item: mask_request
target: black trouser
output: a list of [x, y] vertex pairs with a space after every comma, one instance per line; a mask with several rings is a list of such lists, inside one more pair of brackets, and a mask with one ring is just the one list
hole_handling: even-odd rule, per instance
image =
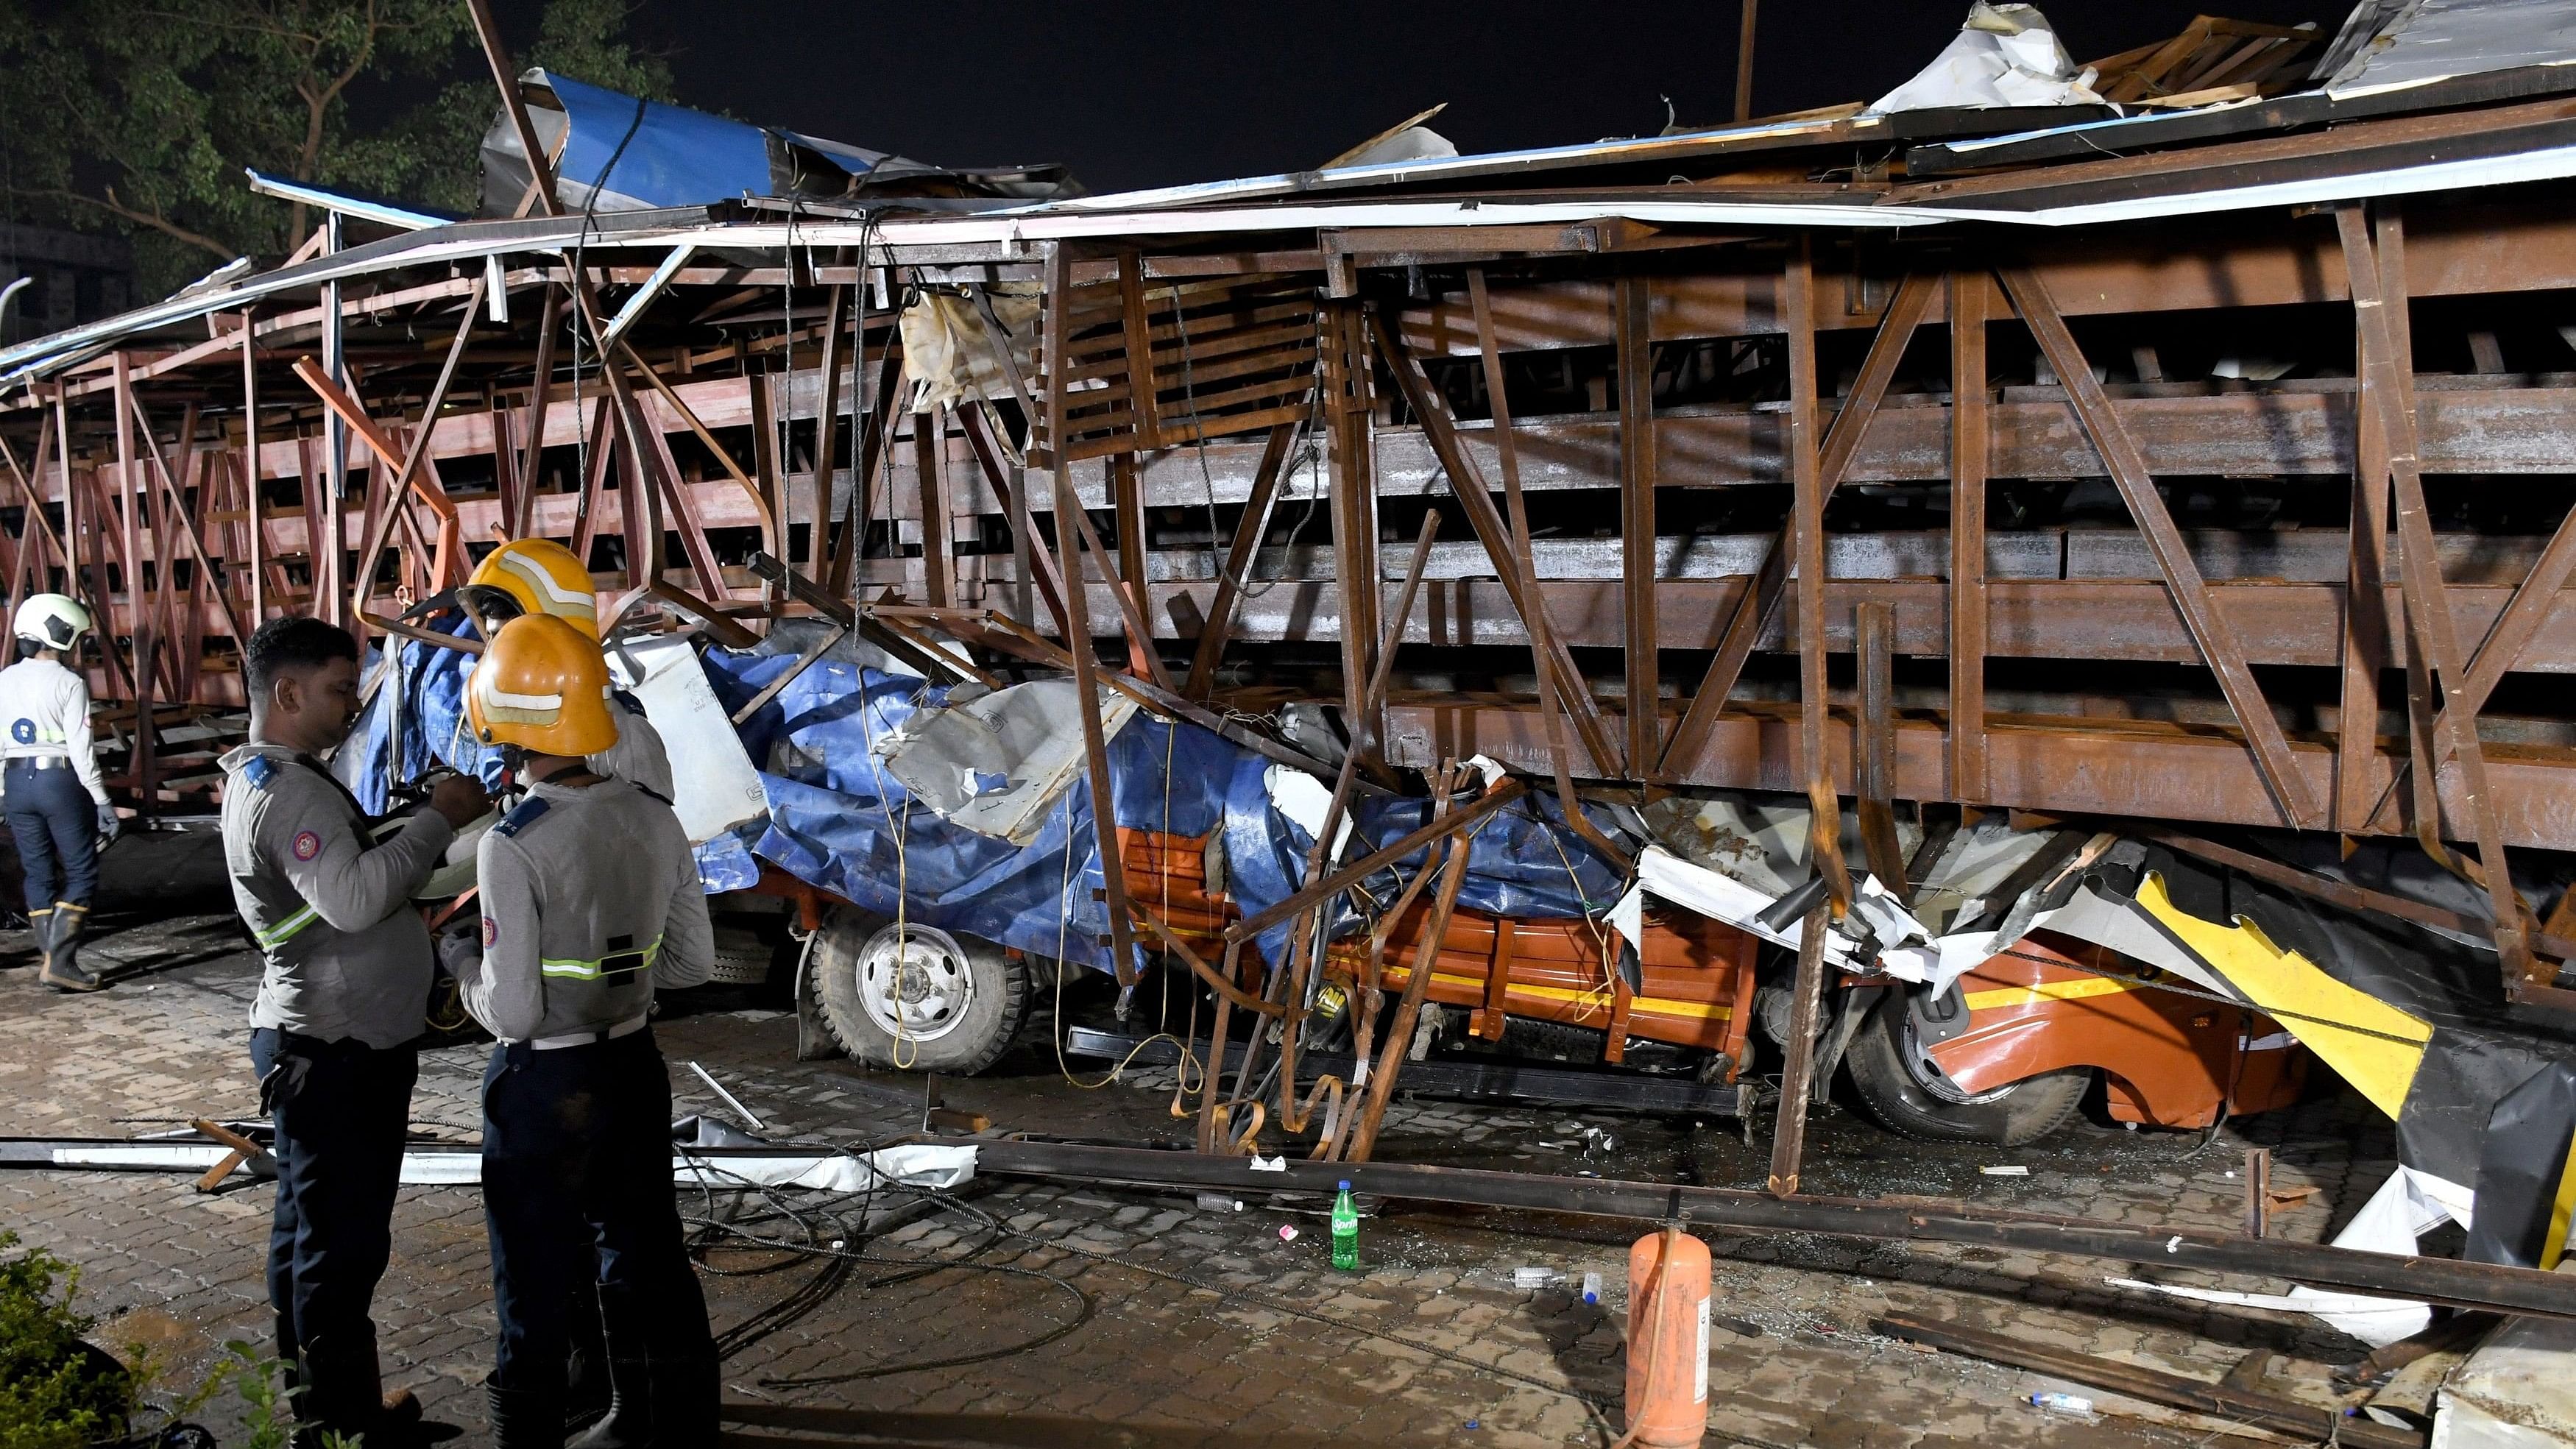
[[655, 1444], [713, 1444], [717, 1394], [716, 1365], [703, 1297], [683, 1244], [673, 1185], [669, 1085], [662, 1056], [647, 1029], [607, 1042], [543, 1052], [521, 1043], [496, 1046], [485, 1075], [482, 1172], [500, 1335], [493, 1386], [532, 1400], [561, 1404], [569, 1330], [567, 1318], [585, 1248], [595, 1246], [598, 1298], [622, 1398], [630, 1385], [649, 1386]]
[[97, 811], [93, 800], [67, 763], [39, 769], [29, 759], [11, 759], [5, 765], [5, 817], [22, 862], [24, 896], [29, 911], [51, 909], [58, 901], [87, 906], [93, 895], [97, 876], [96, 863]]
[[[274, 1126], [278, 1179], [267, 1272], [280, 1354], [295, 1366], [308, 1398], [299, 1408], [328, 1425], [357, 1420], [375, 1411], [375, 1329], [370, 1316], [371, 1297], [390, 1259], [390, 1227], [418, 1064], [413, 1046], [375, 1050], [351, 1039], [328, 1043], [263, 1027], [252, 1032], [251, 1055]], [[345, 1384], [350, 1403], [332, 1401]]]

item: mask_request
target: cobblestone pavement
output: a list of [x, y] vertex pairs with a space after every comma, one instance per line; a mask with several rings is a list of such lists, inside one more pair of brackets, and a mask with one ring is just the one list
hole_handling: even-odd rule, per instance
[[[844, 1241], [864, 1256], [841, 1263], [726, 1246], [709, 1252], [705, 1280], [716, 1329], [744, 1341], [724, 1366], [736, 1443], [1037, 1446], [1606, 1445], [1621, 1386], [1625, 1225], [1384, 1205], [1363, 1225], [1366, 1272], [1333, 1273], [1321, 1203], [1247, 1201], [1242, 1212], [1203, 1210], [1191, 1196], [989, 1182], [870, 1238], [856, 1232], [868, 1204], [791, 1195], [770, 1204], [718, 1195], [683, 1203], [691, 1214], [806, 1213], [748, 1226], [757, 1235]], [[2329, 1403], [2324, 1367], [2362, 1351], [2314, 1321], [2162, 1300], [2105, 1286], [2119, 1264], [1969, 1248], [1918, 1249], [1799, 1236], [1714, 1235], [1718, 1328], [1711, 1345], [1709, 1444], [1862, 1446], [2199, 1444], [2244, 1429], [2103, 1396], [2097, 1417], [2077, 1421], [2030, 1407], [2027, 1393], [2064, 1384], [1871, 1336], [1870, 1317], [1894, 1309], [2008, 1330], [2017, 1337], [2216, 1379], [2252, 1351], [2281, 1353], [2272, 1387]], [[93, 959], [130, 972], [99, 997], [56, 996], [33, 982], [23, 935], [0, 936], [0, 1135], [126, 1135], [255, 1110], [242, 1021], [257, 969], [223, 903], [208, 837], [154, 836], [114, 851]], [[2319, 1189], [2279, 1230], [2314, 1240], [2340, 1222], [2394, 1164], [2388, 1126], [2350, 1098], [2322, 1094], [2301, 1107], [2202, 1134], [2126, 1133], [2088, 1124], [2032, 1149], [1960, 1151], [1901, 1142], [1834, 1108], [1812, 1125], [1806, 1183], [1814, 1192], [1931, 1195], [2106, 1219], [2231, 1226], [2243, 1147], [2273, 1147], [2278, 1184]], [[271, 1190], [244, 1178], [209, 1196], [178, 1175], [0, 1172], [0, 1224], [82, 1266], [81, 1301], [110, 1319], [102, 1338], [150, 1345], [176, 1386], [201, 1378], [226, 1339], [264, 1340], [262, 1261]], [[1769, 1144], [1726, 1123], [1420, 1100], [1389, 1112], [1382, 1157], [1743, 1187], [1762, 1182]], [[394, 1260], [377, 1302], [388, 1374], [478, 1445], [493, 1327], [481, 1206], [473, 1189], [411, 1187], [398, 1203]], [[918, 1126], [922, 1083], [833, 1061], [795, 1063], [793, 1017], [747, 995], [677, 1008], [657, 1027], [682, 1109], [730, 1115], [685, 1064], [699, 1061], [782, 1136], [836, 1142], [883, 1138]], [[1112, 1140], [1181, 1141], [1168, 1068], [1077, 1091], [1042, 1043], [982, 1079], [941, 1082], [947, 1105], [984, 1111], [1001, 1127]], [[421, 1135], [470, 1142], [484, 1047], [458, 1046], [426, 1054], [413, 1110]], [[1605, 1275], [1605, 1303], [1587, 1306], [1569, 1289], [1515, 1290], [1520, 1265]], [[1576, 1138], [1586, 1124], [1617, 1134], [1619, 1148], [1587, 1161]], [[221, 1403], [203, 1417], [229, 1442], [239, 1427]], [[2028, 1166], [2027, 1178], [1980, 1175], [2001, 1162]], [[817, 1301], [775, 1324], [791, 1294]]]

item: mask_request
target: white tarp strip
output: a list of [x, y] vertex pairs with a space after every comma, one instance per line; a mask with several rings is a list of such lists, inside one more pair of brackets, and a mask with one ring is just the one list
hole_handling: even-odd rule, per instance
[[[2331, 1243], [2339, 1248], [2407, 1256], [2418, 1254], [2420, 1235], [2447, 1220], [2468, 1228], [2475, 1198], [2471, 1189], [2410, 1167], [2399, 1166]], [[2111, 1284], [2200, 1302], [2273, 1311], [2310, 1313], [2374, 1348], [2414, 1336], [2429, 1325], [2431, 1309], [2423, 1302], [2317, 1290], [2298, 1285], [2279, 1295], [2231, 1292], [2114, 1278]]]
[[[944, 1190], [953, 1188], [973, 1178], [977, 1152], [975, 1146], [925, 1143], [886, 1148], [865, 1156], [841, 1153], [794, 1156], [737, 1153], [716, 1149], [675, 1154], [672, 1162], [675, 1184], [720, 1189], [753, 1185], [855, 1193], [883, 1183]], [[140, 1143], [59, 1148], [52, 1155], [53, 1166], [66, 1169], [202, 1171], [213, 1167], [229, 1153], [222, 1145]], [[480, 1155], [471, 1151], [414, 1151], [405, 1153], [400, 1179], [405, 1185], [464, 1186], [479, 1185]]]

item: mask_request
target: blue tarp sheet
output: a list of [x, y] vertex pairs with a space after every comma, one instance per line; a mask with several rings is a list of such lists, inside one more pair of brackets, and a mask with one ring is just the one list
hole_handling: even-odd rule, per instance
[[[967, 831], [915, 804], [870, 748], [919, 710], [944, 705], [949, 688], [828, 658], [808, 668], [740, 728], [748, 754], [760, 769], [769, 815], [699, 849], [701, 877], [710, 892], [751, 886], [763, 860], [875, 913], [894, 915], [900, 894], [906, 918], [1106, 971], [1111, 963], [1087, 780], [1077, 775], [1026, 847]], [[1109, 761], [1118, 819], [1128, 826], [1193, 838], [1223, 830], [1227, 891], [1248, 915], [1295, 893], [1310, 837], [1273, 807], [1263, 780], [1271, 762], [1196, 725], [1137, 714], [1110, 741]], [[399, 675], [378, 691], [346, 746], [346, 779], [368, 810], [382, 810], [389, 784], [442, 764], [497, 781], [498, 756], [476, 744], [462, 722], [463, 685], [473, 656], [407, 641], [395, 657]], [[1522, 800], [1477, 827], [1461, 907], [1522, 918], [1563, 918], [1605, 911], [1621, 890], [1619, 874], [1563, 825], [1553, 800]], [[719, 702], [736, 710], [792, 664], [792, 656], [707, 649], [701, 659]], [[1346, 858], [1374, 851], [1427, 819], [1428, 800], [1361, 797]], [[1368, 883], [1372, 894], [1388, 901], [1430, 854], [1420, 850]], [[1287, 945], [1284, 926], [1259, 941], [1273, 964]], [[403, 721], [399, 758], [391, 737], [397, 700]], [[1355, 919], [1345, 906], [1336, 929]]]
[[[414, 640], [404, 640], [393, 653], [396, 675], [377, 688], [333, 762], [334, 772], [372, 815], [385, 812], [392, 784], [417, 780], [438, 765], [478, 776], [489, 787], [497, 787], [503, 774], [499, 754], [477, 743], [464, 717], [464, 685], [478, 656]], [[462, 614], [451, 614], [423, 626], [469, 640], [479, 637]], [[395, 738], [397, 717], [400, 725], [399, 750]]]
[[761, 128], [682, 107], [645, 101], [639, 123], [637, 98], [549, 72], [547, 81], [568, 117], [571, 132], [556, 170], [561, 177], [584, 186], [598, 186], [653, 206], [682, 206], [773, 192], [768, 138]]

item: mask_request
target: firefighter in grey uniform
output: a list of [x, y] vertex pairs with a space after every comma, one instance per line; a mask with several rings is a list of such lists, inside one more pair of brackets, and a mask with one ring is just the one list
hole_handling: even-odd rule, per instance
[[614, 741], [607, 668], [597, 645], [557, 616], [531, 613], [501, 625], [466, 687], [468, 718], [483, 743], [510, 748], [529, 791], [477, 850], [484, 950], [459, 973], [465, 1007], [499, 1039], [485, 1074], [482, 1173], [501, 1335], [490, 1385], [494, 1441], [504, 1449], [563, 1444], [569, 1274], [594, 1245], [615, 1401], [581, 1444], [693, 1449], [716, 1442], [717, 1368], [702, 1296], [684, 1247], [673, 1189], [669, 1077], [647, 1022], [656, 988], [703, 984], [712, 966], [712, 932], [692, 852], [669, 806], [632, 782], [601, 776], [586, 762]]
[[98, 850], [118, 833], [119, 819], [110, 805], [94, 757], [89, 693], [84, 675], [64, 661], [77, 658], [80, 640], [94, 628], [89, 610], [64, 594], [35, 594], [18, 606], [11, 627], [23, 657], [0, 673], [0, 756], [5, 759], [5, 817], [21, 858], [28, 918], [42, 961], [39, 980], [59, 991], [98, 991], [105, 983], [77, 964], [77, 951], [96, 881]]
[[433, 788], [428, 806], [384, 841], [371, 846], [366, 813], [315, 758], [345, 740], [357, 708], [357, 647], [347, 633], [317, 619], [280, 617], [260, 626], [244, 650], [251, 742], [227, 754], [221, 833], [238, 911], [264, 953], [263, 978], [250, 1012], [252, 1061], [273, 1126], [278, 1175], [267, 1275], [279, 1342], [306, 1442], [327, 1430], [365, 1438], [370, 1449], [399, 1442], [419, 1410], [407, 1391], [383, 1392], [369, 1305], [390, 1253], [390, 1225], [432, 972], [432, 941], [408, 898], [438, 864], [456, 829], [490, 809], [485, 792], [471, 780], [453, 776]]

